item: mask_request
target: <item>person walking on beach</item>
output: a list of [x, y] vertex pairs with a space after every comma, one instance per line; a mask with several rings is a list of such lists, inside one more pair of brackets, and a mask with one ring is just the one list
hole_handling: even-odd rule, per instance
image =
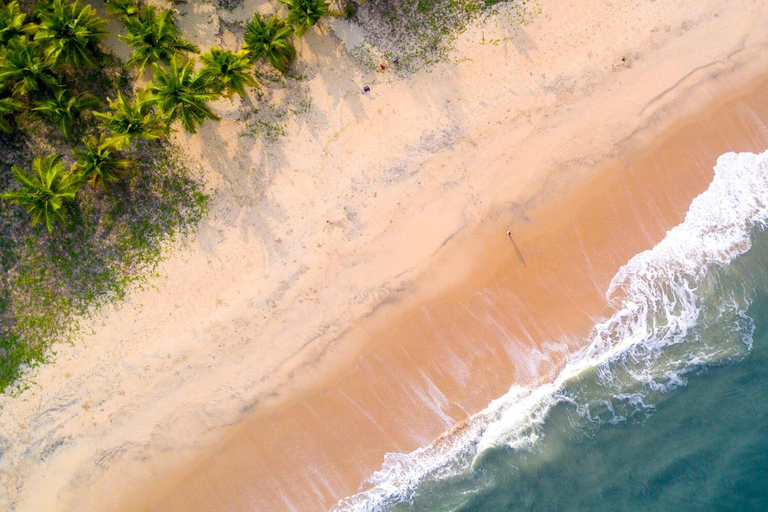
[[527, 267], [525, 260], [525, 259], [522, 253], [515, 242], [511, 234], [511, 230], [507, 230], [506, 233], [512, 244], [517, 257], [521, 264], [525, 267]]
[[364, 86], [363, 90], [363, 94], [365, 94], [371, 91], [370, 87], [366, 85], [367, 86]]

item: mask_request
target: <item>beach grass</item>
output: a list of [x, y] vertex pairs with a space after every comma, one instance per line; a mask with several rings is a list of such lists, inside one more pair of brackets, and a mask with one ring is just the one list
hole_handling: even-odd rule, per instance
[[[0, 206], [0, 267], [3, 271], [0, 286], [0, 391], [13, 386], [25, 368], [49, 361], [56, 353], [49, 350], [54, 342], [71, 340], [82, 320], [102, 306], [123, 299], [131, 286], [139, 285], [152, 275], [163, 256], [162, 245], [189, 231], [206, 214], [207, 200], [199, 181], [192, 178], [169, 143], [156, 141], [138, 143], [135, 152], [136, 167], [128, 180], [105, 194], [97, 190], [83, 190], [76, 204], [69, 205], [68, 222], [49, 234], [42, 225], [31, 227], [23, 210], [7, 205]], [[1, 153], [0, 186], [8, 187], [10, 161], [22, 160], [26, 154], [6, 150]]]
[[353, 52], [364, 63], [368, 61], [367, 54], [372, 51], [390, 60], [395, 57], [399, 58], [399, 68], [405, 71], [412, 71], [448, 59], [457, 36], [464, 32], [471, 22], [483, 16], [497, 13], [502, 8], [516, 22], [523, 25], [531, 21], [541, 10], [536, 0], [367, 0], [357, 9], [354, 18], [363, 28], [366, 34], [366, 42]]

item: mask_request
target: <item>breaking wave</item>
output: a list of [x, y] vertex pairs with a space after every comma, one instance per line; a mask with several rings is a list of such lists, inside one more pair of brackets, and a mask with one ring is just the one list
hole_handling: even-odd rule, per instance
[[588, 428], [595, 425], [644, 421], [667, 392], [686, 384], [688, 375], [706, 366], [738, 358], [751, 350], [754, 322], [745, 314], [754, 293], [746, 287], [722, 285], [729, 278], [730, 263], [750, 249], [755, 229], [765, 227], [768, 219], [768, 154], [730, 153], [720, 156], [710, 188], [694, 199], [682, 223], [669, 231], [659, 245], [632, 258], [614, 277], [606, 295], [611, 306], [608, 319], [594, 327], [585, 348], [573, 355], [555, 380], [535, 388], [512, 387], [509, 392], [432, 444], [408, 454], [388, 453], [381, 469], [373, 474], [359, 493], [339, 502], [336, 511], [380, 511], [411, 500], [425, 480], [437, 481], [470, 471], [492, 447], [506, 446], [517, 451], [535, 447], [548, 413], [558, 403], [569, 403], [575, 412], [571, 421], [576, 428]]

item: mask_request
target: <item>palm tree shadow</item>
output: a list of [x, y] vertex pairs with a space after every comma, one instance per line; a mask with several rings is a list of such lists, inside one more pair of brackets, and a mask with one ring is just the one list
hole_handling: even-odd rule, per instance
[[[218, 174], [225, 186], [217, 192], [216, 203], [211, 206], [219, 212], [226, 212], [222, 219], [227, 225], [237, 225], [243, 239], [247, 241], [253, 238], [272, 239], [274, 235], [269, 228], [269, 223], [260, 204], [266, 195], [267, 189], [279, 170], [285, 165], [286, 159], [281, 140], [266, 142], [241, 132], [242, 128], [238, 119], [224, 119], [218, 123], [208, 123], [199, 131], [200, 143], [205, 150], [202, 155], [204, 167], [210, 171]], [[213, 238], [214, 231], [218, 232], [211, 220], [204, 220], [198, 235], [200, 246], [211, 257], [216, 257], [216, 242]], [[243, 102], [246, 106], [254, 104], [251, 98]], [[270, 211], [270, 217], [272, 221], [281, 219], [274, 219], [275, 211]]]
[[[331, 99], [331, 108], [336, 111], [343, 106], [354, 114], [357, 118], [366, 117], [363, 102], [362, 85], [355, 83], [354, 70], [360, 65], [356, 62], [352, 63], [353, 57], [350, 56], [346, 46], [333, 32], [330, 26], [326, 23], [322, 23], [306, 33], [301, 44], [300, 57], [300, 68], [307, 78], [313, 79], [319, 76], [324, 84], [326, 92]], [[340, 65], [343, 60], [349, 61]]]

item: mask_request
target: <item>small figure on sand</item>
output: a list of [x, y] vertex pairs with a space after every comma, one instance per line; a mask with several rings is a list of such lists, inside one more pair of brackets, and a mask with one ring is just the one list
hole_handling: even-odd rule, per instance
[[525, 267], [527, 267], [524, 257], [514, 240], [511, 234], [511, 230], [506, 230], [506, 234], [509, 238], [513, 246], [515, 252], [521, 264]]
[[371, 88], [370, 87], [366, 85], [367, 86], [364, 86], [363, 90], [363, 94], [365, 94], [369, 92], [370, 92]]
[[393, 57], [392, 62], [394, 63], [392, 64], [398, 65], [399, 63], [399, 57]]
[[380, 64], [380, 67], [382, 71], [386, 70], [386, 66], [384, 64]]

